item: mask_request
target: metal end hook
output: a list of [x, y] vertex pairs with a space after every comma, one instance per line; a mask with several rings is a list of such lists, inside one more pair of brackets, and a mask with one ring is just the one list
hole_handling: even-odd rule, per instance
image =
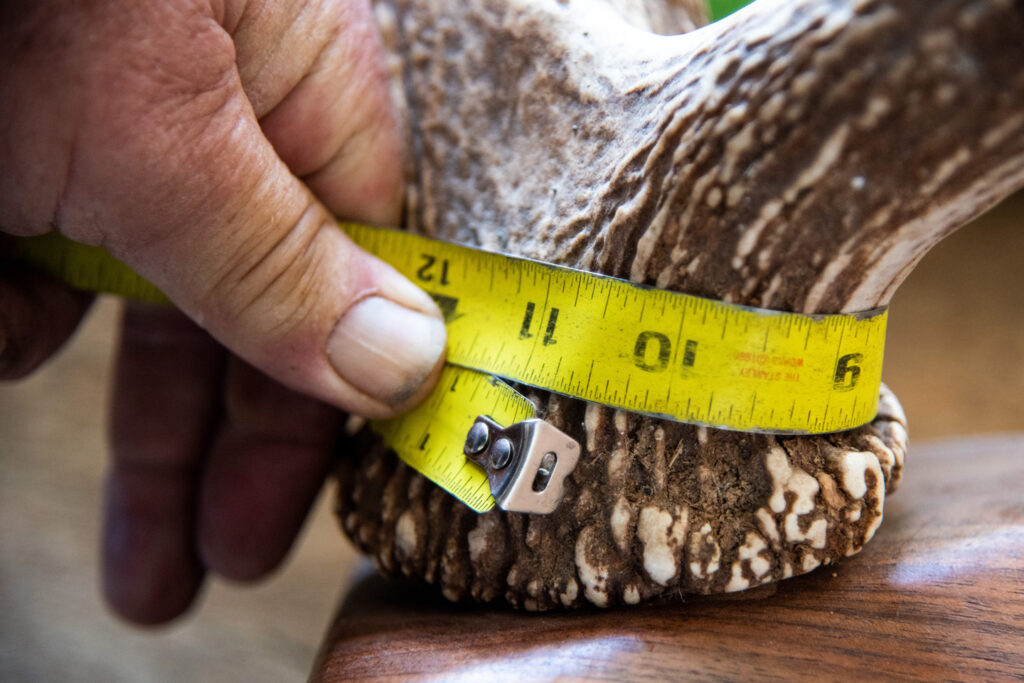
[[543, 420], [534, 418], [503, 427], [488, 416], [478, 416], [468, 433], [464, 448], [465, 458], [486, 470], [492, 494], [499, 507], [507, 511], [540, 514], [549, 514], [556, 509], [564, 496], [565, 480], [577, 465], [581, 447], [574, 439]]

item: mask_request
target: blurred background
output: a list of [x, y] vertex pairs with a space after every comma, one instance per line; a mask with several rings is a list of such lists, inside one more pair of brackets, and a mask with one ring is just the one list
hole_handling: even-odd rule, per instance
[[[339, 597], [366, 567], [339, 532], [330, 513], [332, 491], [325, 491], [284, 568], [256, 587], [211, 582], [194, 611], [168, 627], [143, 632], [124, 625], [107, 612], [98, 593], [99, 514], [105, 459], [104, 419], [119, 303], [106, 297], [98, 302], [75, 339], [40, 371], [24, 382], [0, 385], [0, 680], [35, 681], [304, 681]], [[891, 308], [884, 377], [901, 400], [909, 418], [911, 442], [905, 477], [915, 476], [914, 444], [927, 440], [1024, 430], [1024, 253], [1024, 194], [1015, 195], [932, 250], [897, 293]]]

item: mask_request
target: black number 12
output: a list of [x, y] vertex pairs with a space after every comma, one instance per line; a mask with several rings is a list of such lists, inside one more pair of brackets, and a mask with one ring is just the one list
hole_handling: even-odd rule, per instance
[[[437, 261], [436, 257], [430, 254], [420, 254], [423, 260], [422, 264], [416, 273], [418, 279], [427, 282], [434, 280], [433, 268]], [[449, 262], [446, 258], [441, 261], [441, 269], [439, 283], [441, 285], [446, 285], [450, 284], [448, 277]]]

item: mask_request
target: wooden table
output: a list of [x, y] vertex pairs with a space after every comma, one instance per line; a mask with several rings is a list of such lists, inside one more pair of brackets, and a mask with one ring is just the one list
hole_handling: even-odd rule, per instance
[[438, 597], [432, 588], [370, 576], [356, 584], [343, 601], [315, 665], [311, 680], [324, 681], [441, 677], [447, 680], [548, 680], [556, 678], [609, 680], [756, 679], [779, 676], [789, 679], [836, 679], [897, 678], [975, 680], [1024, 679], [1024, 433], [936, 442], [911, 450], [904, 485], [888, 502], [885, 523], [864, 552], [833, 567], [739, 595], [687, 600], [629, 610], [528, 614], [491, 607], [453, 605]]

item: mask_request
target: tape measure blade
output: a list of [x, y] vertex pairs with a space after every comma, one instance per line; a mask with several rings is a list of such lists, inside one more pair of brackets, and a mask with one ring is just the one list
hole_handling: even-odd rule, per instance
[[[868, 422], [874, 414], [881, 377], [886, 315], [883, 310], [860, 316], [813, 317], [754, 310], [676, 293], [649, 289], [612, 278], [486, 252], [402, 232], [342, 224], [356, 242], [376, 253], [434, 296], [446, 317], [451, 362], [555, 392], [650, 415], [746, 431], [813, 433], [845, 429]], [[157, 289], [98, 248], [75, 243], [55, 234], [15, 241], [16, 255], [79, 288], [113, 292], [142, 300], [167, 302]]]
[[[640, 286], [620, 280], [395, 232], [380, 255], [441, 302], [448, 325], [450, 362], [557, 393], [649, 415], [744, 431], [815, 433], [849, 428], [871, 420], [880, 382], [885, 311], [859, 319], [849, 316], [814, 317], [758, 310]], [[363, 226], [355, 226], [353, 239], [373, 249]]]
[[370, 425], [399, 456], [407, 464], [478, 512], [485, 512], [495, 505], [484, 470], [465, 460], [463, 448], [468, 430], [478, 415], [489, 415], [499, 423], [508, 425], [535, 416], [535, 409], [532, 403], [508, 386], [492, 377], [476, 371], [449, 365], [443, 369], [437, 386], [428, 399], [409, 413], [390, 420], [374, 421]]
[[110, 293], [147, 303], [168, 304], [169, 300], [159, 289], [112, 256], [102, 247], [87, 245], [75, 242], [55, 232], [13, 240], [13, 255], [16, 259], [29, 264], [73, 288], [85, 291]]

